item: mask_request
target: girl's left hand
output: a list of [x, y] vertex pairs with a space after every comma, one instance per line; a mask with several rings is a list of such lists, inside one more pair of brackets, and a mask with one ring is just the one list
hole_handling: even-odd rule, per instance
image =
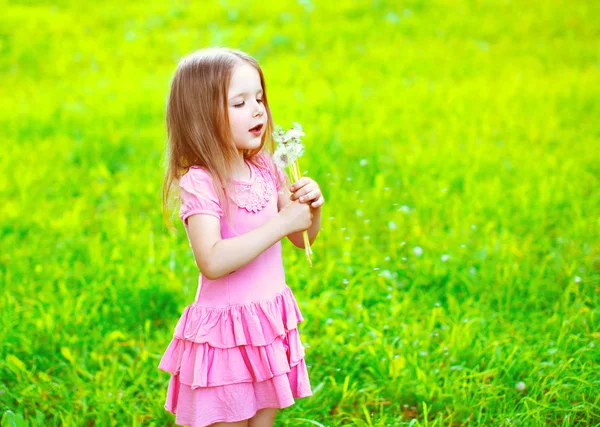
[[323, 205], [325, 201], [319, 186], [313, 179], [305, 176], [303, 176], [291, 186], [290, 191], [292, 192], [290, 199], [293, 201], [297, 199], [303, 203], [310, 203], [311, 208], [317, 208]]

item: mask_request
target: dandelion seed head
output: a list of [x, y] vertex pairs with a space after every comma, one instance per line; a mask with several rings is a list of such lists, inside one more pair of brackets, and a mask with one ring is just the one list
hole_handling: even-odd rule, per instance
[[383, 270], [380, 275], [381, 275], [389, 279], [392, 279], [394, 277], [390, 271], [386, 269], [387, 270]]

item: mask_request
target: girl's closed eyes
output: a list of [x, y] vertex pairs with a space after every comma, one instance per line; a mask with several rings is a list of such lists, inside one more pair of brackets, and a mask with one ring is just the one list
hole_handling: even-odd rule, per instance
[[[245, 101], [242, 102], [242, 103], [234, 105], [234, 107], [238, 108], [244, 105]], [[257, 99], [258, 102], [263, 102], [263, 100], [261, 99]]]

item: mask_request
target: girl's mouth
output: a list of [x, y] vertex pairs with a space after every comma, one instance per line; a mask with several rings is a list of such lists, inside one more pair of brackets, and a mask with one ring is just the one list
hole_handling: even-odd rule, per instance
[[260, 124], [258, 125], [248, 131], [255, 135], [260, 135], [261, 132], [263, 127], [263, 124]]

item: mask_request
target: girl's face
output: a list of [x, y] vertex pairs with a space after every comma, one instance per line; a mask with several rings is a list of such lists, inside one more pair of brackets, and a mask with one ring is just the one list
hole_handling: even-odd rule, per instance
[[[228, 90], [228, 111], [231, 131], [233, 136], [235, 145], [240, 151], [246, 149], [253, 149], [260, 146], [265, 131], [267, 120], [267, 116], [266, 109], [263, 102], [263, 91], [258, 71], [254, 67], [244, 62], [235, 67]], [[262, 123], [261, 131], [255, 134], [249, 130]]]

